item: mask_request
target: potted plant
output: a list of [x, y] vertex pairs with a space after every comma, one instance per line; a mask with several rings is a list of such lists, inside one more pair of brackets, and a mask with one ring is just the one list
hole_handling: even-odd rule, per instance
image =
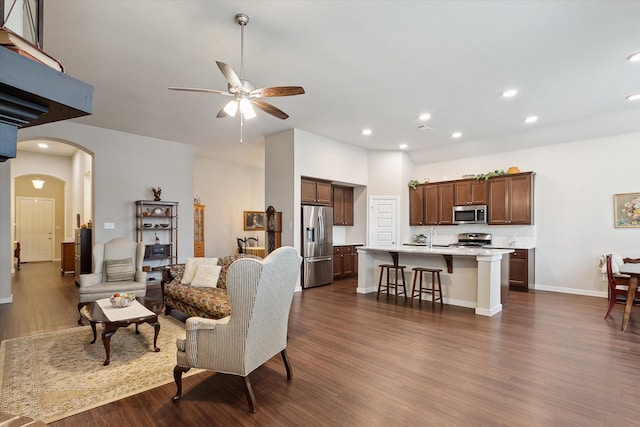
[[414, 179], [409, 181], [408, 186], [413, 189], [416, 189], [419, 182], [419, 181]]

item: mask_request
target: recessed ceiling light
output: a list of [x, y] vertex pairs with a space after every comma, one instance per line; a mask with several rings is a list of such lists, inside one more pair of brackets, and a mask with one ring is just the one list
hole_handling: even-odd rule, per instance
[[451, 135], [452, 138], [457, 139], [462, 137], [462, 133], [460, 132], [453, 132]]
[[48, 144], [44, 143], [38, 143], [38, 147], [43, 148], [48, 148]]
[[640, 100], [640, 93], [636, 93], [631, 95], [630, 95], [626, 97], [627, 100], [632, 101]]
[[426, 121], [430, 119], [431, 117], [432, 116], [428, 113], [423, 113], [419, 115], [419, 120], [422, 121]]
[[408, 148], [408, 145], [405, 143], [403, 143], [399, 145], [400, 150], [401, 149], [405, 149]]
[[534, 123], [538, 121], [538, 117], [536, 116], [529, 116], [524, 119], [524, 121], [525, 123], [530, 124]]
[[627, 58], [630, 62], [640, 62], [640, 52], [637, 52], [631, 55]]
[[372, 130], [370, 129], [363, 129], [362, 131], [362, 135], [363, 135], [367, 136], [372, 134]]
[[502, 95], [505, 98], [510, 98], [516, 96], [518, 92], [518, 90], [514, 89], [508, 89], [503, 92]]

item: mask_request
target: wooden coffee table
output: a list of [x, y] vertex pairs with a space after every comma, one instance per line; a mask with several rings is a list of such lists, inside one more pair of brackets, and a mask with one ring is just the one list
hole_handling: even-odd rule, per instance
[[154, 351], [157, 352], [161, 350], [157, 346], [157, 339], [160, 329], [160, 324], [158, 320], [158, 315], [164, 311], [164, 305], [162, 302], [145, 297], [138, 297], [137, 301], [155, 314], [152, 315], [115, 321], [111, 321], [107, 318], [98, 304], [94, 302], [89, 303], [81, 308], [80, 312], [81, 316], [89, 322], [93, 332], [93, 339], [90, 344], [95, 343], [97, 335], [96, 328], [96, 324], [100, 322], [103, 326], [102, 339], [106, 354], [106, 358], [104, 362], [104, 367], [110, 364], [110, 340], [118, 328], [127, 327], [132, 324], [136, 324], [135, 328], [136, 334], [139, 334], [138, 325], [142, 323], [147, 323], [154, 327]]

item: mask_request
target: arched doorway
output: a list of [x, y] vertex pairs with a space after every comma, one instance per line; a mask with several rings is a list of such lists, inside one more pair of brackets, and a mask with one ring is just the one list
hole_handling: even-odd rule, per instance
[[[28, 140], [18, 142], [18, 154], [11, 164], [12, 184], [12, 220], [13, 225], [12, 236], [14, 241], [26, 239], [25, 232], [33, 231], [35, 240], [21, 242], [21, 261], [38, 260], [46, 260], [46, 255], [43, 250], [43, 236], [38, 234], [44, 230], [31, 226], [29, 222], [41, 224], [47, 222], [42, 219], [35, 221], [34, 214], [47, 216], [45, 200], [51, 201], [49, 206], [53, 213], [51, 224], [51, 260], [56, 261], [61, 259], [61, 242], [73, 241], [75, 229], [92, 221], [93, 213], [93, 155], [82, 148], [68, 141], [50, 140]], [[33, 185], [32, 180], [37, 178], [45, 182], [43, 187], [37, 190]]]

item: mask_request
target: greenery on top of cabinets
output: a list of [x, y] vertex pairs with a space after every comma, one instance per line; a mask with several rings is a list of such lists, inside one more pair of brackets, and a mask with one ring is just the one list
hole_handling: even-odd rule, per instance
[[414, 179], [409, 181], [408, 186], [413, 189], [416, 189], [417, 185], [419, 185], [419, 181]]
[[495, 170], [487, 173], [481, 174], [476, 175], [474, 178], [476, 180], [487, 180], [494, 177], [505, 175], [508, 174], [503, 170]]

